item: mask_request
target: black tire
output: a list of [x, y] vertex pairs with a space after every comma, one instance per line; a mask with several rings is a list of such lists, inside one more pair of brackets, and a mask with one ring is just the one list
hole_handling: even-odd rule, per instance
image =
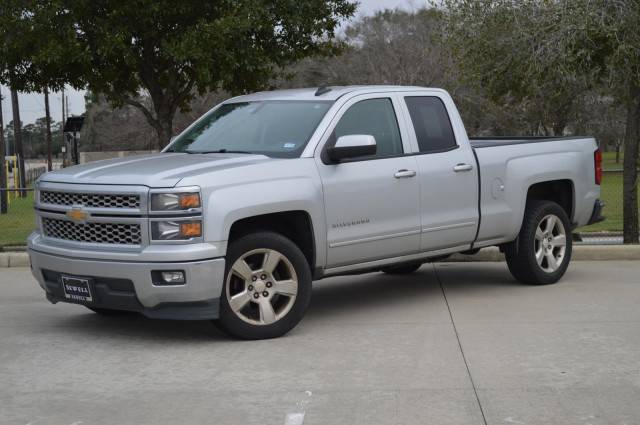
[[[569, 219], [564, 209], [555, 202], [547, 201], [529, 201], [526, 207], [522, 226], [518, 238], [505, 247], [505, 255], [508, 267], [512, 275], [519, 281], [527, 284], [542, 285], [555, 283], [564, 275], [571, 260], [572, 248], [571, 227]], [[563, 225], [566, 238], [565, 248], [560, 265], [552, 272], [547, 271], [536, 261], [536, 232], [543, 219], [549, 216], [555, 216]]]
[[[264, 231], [245, 235], [231, 242], [229, 246], [226, 258], [225, 281], [220, 300], [220, 312], [219, 319], [214, 322], [222, 331], [232, 336], [243, 339], [252, 340], [275, 338], [285, 334], [298, 324], [304, 315], [311, 300], [312, 284], [312, 278], [309, 265], [304, 255], [297, 245], [287, 238], [277, 233]], [[230, 306], [227, 295], [231, 269], [236, 260], [252, 251], [262, 249], [275, 250], [287, 259], [297, 275], [297, 293], [288, 312], [271, 324], [256, 324], [248, 323], [237, 315]]]
[[401, 275], [414, 273], [416, 271], [421, 267], [422, 263], [416, 263], [414, 264], [406, 264], [397, 266], [393, 266], [387, 267], [382, 269], [382, 272], [392, 275]]

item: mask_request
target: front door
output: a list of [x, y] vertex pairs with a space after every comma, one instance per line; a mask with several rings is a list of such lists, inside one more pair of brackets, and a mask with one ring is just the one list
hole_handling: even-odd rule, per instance
[[330, 164], [325, 160], [318, 158], [318, 165], [323, 186], [327, 227], [327, 266], [332, 267], [388, 258], [418, 252], [420, 243], [419, 189], [416, 157], [404, 155], [409, 146], [402, 144], [407, 135], [402, 133], [396, 115], [397, 100], [392, 97], [379, 97], [367, 95], [352, 99], [344, 105], [337, 117], [327, 144], [335, 143], [336, 138], [344, 135], [363, 134], [374, 136], [378, 152], [373, 156], [355, 159], [336, 164]]

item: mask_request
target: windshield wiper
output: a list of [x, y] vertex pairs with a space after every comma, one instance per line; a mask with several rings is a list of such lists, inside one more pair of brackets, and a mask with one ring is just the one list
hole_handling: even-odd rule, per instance
[[190, 154], [201, 154], [220, 153], [227, 153], [248, 154], [253, 154], [253, 152], [238, 150], [218, 149], [220, 150], [200, 151], [194, 151], [186, 150], [183, 152]]

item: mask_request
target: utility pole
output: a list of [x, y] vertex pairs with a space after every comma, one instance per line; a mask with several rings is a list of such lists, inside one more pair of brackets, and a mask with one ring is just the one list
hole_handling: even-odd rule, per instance
[[[79, 162], [78, 144], [77, 140], [76, 133], [74, 130], [73, 135], [72, 156], [73, 163], [78, 166]], [[69, 109], [69, 96], [67, 96], [66, 99], [66, 114], [68, 120], [70, 116]]]
[[52, 144], [51, 123], [51, 119], [49, 101], [49, 92], [48, 87], [45, 87], [44, 90], [45, 107], [46, 129], [46, 135], [47, 157], [47, 170], [52, 172]]
[[25, 174], [24, 153], [22, 141], [22, 131], [19, 110], [19, 106], [18, 93], [15, 89], [11, 89], [13, 123], [15, 146], [15, 152], [18, 157], [19, 187], [23, 190], [20, 190], [20, 197], [26, 197], [26, 183]]
[[63, 150], [63, 167], [69, 166], [68, 165], [67, 160], [66, 145], [66, 141], [64, 135], [64, 126], [66, 121], [65, 112], [65, 100], [64, 85], [61, 91], [62, 95], [61, 99], [62, 113], [62, 121], [60, 131]]
[[8, 188], [5, 161], [5, 157], [6, 153], [5, 151], [4, 128], [2, 112], [2, 101], [3, 99], [0, 91], [0, 214], [6, 214], [8, 205], [7, 200], [7, 186]]

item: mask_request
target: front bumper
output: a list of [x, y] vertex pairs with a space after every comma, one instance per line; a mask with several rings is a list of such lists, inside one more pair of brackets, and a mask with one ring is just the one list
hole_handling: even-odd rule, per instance
[[[223, 285], [225, 264], [224, 258], [172, 262], [128, 261], [74, 257], [48, 253], [38, 250], [38, 245], [30, 243], [29, 252], [33, 274], [51, 302], [68, 302], [63, 293], [61, 281], [61, 274], [91, 278], [94, 302], [83, 304], [91, 307], [135, 311], [152, 318], [187, 320], [200, 320], [218, 318], [218, 307]], [[187, 279], [185, 285], [159, 286], [153, 284], [151, 272], [155, 270], [183, 270]], [[179, 252], [180, 246], [174, 246]]]

